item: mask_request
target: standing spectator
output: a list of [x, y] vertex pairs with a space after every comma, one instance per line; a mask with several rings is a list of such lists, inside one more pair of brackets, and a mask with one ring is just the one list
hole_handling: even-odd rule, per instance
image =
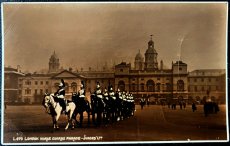
[[196, 109], [197, 110], [195, 103], [193, 101], [192, 108], [193, 113]]

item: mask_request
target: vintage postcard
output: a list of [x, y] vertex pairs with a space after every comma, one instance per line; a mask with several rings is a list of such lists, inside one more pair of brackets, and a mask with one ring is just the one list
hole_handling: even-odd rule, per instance
[[1, 144], [5, 145], [62, 144], [94, 144], [127, 143], [131, 144], [138, 143], [183, 143], [216, 142], [224, 143], [229, 141], [227, 86], [227, 38], [228, 2], [163, 2], [116, 2], [40, 3], [26, 3], [6, 2], [1, 4], [2, 40], [2, 67]]

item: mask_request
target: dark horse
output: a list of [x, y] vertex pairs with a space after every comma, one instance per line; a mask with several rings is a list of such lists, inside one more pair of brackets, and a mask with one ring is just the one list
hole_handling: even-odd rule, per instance
[[[83, 119], [83, 113], [86, 112], [87, 112], [88, 118], [88, 122], [87, 124], [89, 127], [90, 123], [90, 113], [91, 111], [89, 101], [84, 99], [85, 98], [81, 98], [75, 93], [73, 93], [72, 96], [72, 100], [76, 105], [77, 108], [75, 110], [72, 117], [73, 117], [74, 120], [75, 118], [76, 124], [80, 127], [82, 127]], [[79, 113], [80, 115], [80, 122], [77, 121], [76, 118]]]
[[94, 125], [96, 126], [100, 126], [102, 121], [102, 114], [104, 109], [104, 105], [103, 100], [96, 97], [96, 94], [91, 94], [91, 106], [92, 120]]

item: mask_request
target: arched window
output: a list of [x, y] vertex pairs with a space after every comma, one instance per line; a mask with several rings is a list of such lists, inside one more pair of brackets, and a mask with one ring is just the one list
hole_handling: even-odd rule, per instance
[[72, 92], [77, 92], [77, 84], [78, 83], [75, 82], [71, 83]]
[[147, 87], [147, 91], [152, 92], [156, 91], [155, 90], [155, 85], [153, 80], [148, 80], [146, 85]]
[[177, 91], [184, 91], [184, 81], [182, 80], [178, 80], [177, 85]]
[[125, 91], [125, 85], [124, 81], [119, 81], [118, 86], [118, 87], [120, 90], [121, 91]]
[[166, 91], [169, 92], [170, 92], [170, 83], [166, 83]]

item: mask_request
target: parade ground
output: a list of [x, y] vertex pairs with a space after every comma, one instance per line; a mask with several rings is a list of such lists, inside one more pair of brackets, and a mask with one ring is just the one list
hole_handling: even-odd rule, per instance
[[136, 110], [135, 115], [127, 119], [118, 122], [100, 126], [101, 127], [96, 127], [92, 124], [87, 127], [87, 118], [84, 116], [84, 123], [82, 128], [75, 128], [74, 130], [68, 129], [66, 132], [64, 129], [67, 119], [63, 114], [59, 120], [59, 125], [60, 129], [57, 131], [53, 131], [52, 120], [50, 116], [45, 111], [44, 107], [39, 105], [35, 106], [7, 106], [4, 112], [4, 133], [3, 137], [4, 143], [35, 143], [47, 142], [51, 143], [56, 142], [60, 143], [65, 142], [81, 143], [82, 142], [142, 142], [173, 141], [193, 142], [202, 141], [208, 142], [218, 140], [223, 141], [227, 141], [226, 111], [226, 105], [219, 105], [220, 111], [216, 114], [210, 114], [206, 117], [204, 116], [203, 105], [197, 105], [197, 111], [193, 112], [192, 111], [191, 105], [187, 105], [185, 109], [181, 109], [177, 106], [176, 110], [167, 107], [169, 106], [153, 105], [145, 106], [142, 110], [140, 105], [136, 105]]

